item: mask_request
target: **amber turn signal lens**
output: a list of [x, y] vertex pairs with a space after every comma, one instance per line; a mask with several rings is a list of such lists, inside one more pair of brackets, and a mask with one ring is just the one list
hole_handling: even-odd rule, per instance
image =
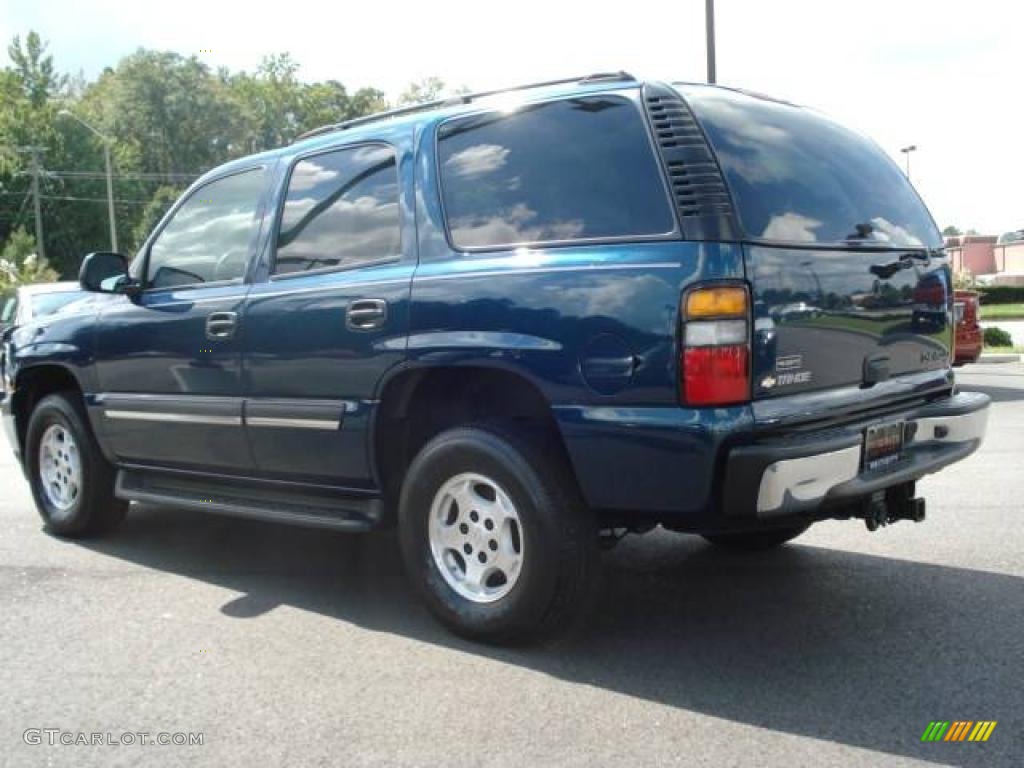
[[691, 291], [686, 298], [686, 315], [687, 319], [714, 317], [746, 317], [748, 310], [748, 295], [746, 289], [740, 286], [714, 286]]

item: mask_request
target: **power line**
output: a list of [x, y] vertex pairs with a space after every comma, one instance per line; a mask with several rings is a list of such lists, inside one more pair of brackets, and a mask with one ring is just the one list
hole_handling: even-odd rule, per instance
[[[200, 173], [182, 173], [170, 172], [166, 173], [154, 172], [126, 172], [113, 174], [114, 178], [130, 180], [185, 181], [194, 180], [203, 174]], [[45, 174], [50, 177], [71, 178], [105, 179], [106, 175], [100, 172], [88, 171], [75, 171], [49, 170]]]
[[[75, 201], [90, 202], [99, 202], [106, 203], [109, 201], [105, 198], [94, 198], [74, 196], [54, 195], [45, 195], [40, 195], [41, 199]], [[115, 203], [146, 205], [150, 201], [123, 199], [114, 199]]]

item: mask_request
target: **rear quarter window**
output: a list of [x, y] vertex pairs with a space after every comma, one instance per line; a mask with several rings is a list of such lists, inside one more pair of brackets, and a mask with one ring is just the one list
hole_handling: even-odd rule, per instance
[[447, 121], [438, 130], [438, 153], [443, 203], [452, 244], [459, 249], [497, 248], [522, 244], [668, 235], [676, 229], [673, 214], [642, 115], [636, 105], [624, 97], [600, 95], [527, 105], [512, 112], [495, 112]]
[[942, 240], [932, 218], [901, 170], [874, 142], [812, 110], [725, 89], [686, 85], [678, 89], [685, 96], [707, 135], [733, 195], [743, 229], [749, 238], [772, 242], [866, 244], [897, 247], [942, 247]]

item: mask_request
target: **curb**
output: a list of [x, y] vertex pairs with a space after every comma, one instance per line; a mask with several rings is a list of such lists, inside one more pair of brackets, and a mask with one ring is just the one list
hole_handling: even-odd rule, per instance
[[1011, 363], [1021, 362], [1021, 354], [983, 354], [974, 362], [977, 364], [988, 364]]

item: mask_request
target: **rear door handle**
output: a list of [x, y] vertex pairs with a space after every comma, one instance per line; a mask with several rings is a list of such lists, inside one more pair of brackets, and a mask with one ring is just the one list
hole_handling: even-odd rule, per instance
[[346, 312], [346, 325], [350, 330], [363, 331], [377, 329], [382, 327], [387, 323], [388, 303], [382, 299], [359, 299], [351, 302]]
[[233, 337], [237, 326], [237, 313], [233, 312], [214, 312], [207, 317], [205, 329], [207, 339], [229, 339]]

